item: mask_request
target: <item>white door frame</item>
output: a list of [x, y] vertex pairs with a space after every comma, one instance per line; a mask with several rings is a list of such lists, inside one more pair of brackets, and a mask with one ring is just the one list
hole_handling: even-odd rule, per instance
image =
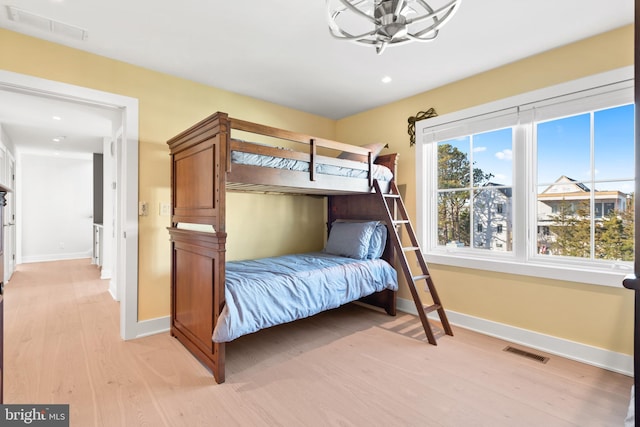
[[[7, 226], [4, 231], [5, 246], [4, 263], [4, 279], [5, 284], [9, 281], [15, 269], [16, 263], [16, 224], [15, 220], [16, 206], [16, 198], [14, 193], [7, 193], [6, 197], [7, 201], [5, 209], [4, 221]], [[15, 175], [16, 169], [16, 163], [14, 155], [7, 150], [5, 160], [7, 163], [6, 173], [7, 173], [6, 181], [9, 187], [14, 191], [16, 190], [16, 179]]]
[[132, 339], [145, 334], [138, 322], [138, 167], [138, 100], [134, 98], [16, 73], [0, 70], [0, 89], [21, 91], [34, 95], [59, 98], [84, 104], [97, 105], [122, 111], [122, 122], [124, 130], [124, 146], [120, 158], [121, 162], [119, 166], [122, 173], [117, 179], [123, 179], [116, 184], [122, 189], [122, 205], [119, 213], [123, 213], [118, 219], [122, 233], [116, 238], [121, 244], [115, 245], [123, 249], [123, 253], [113, 257], [116, 262], [115, 268], [119, 277], [124, 278], [124, 283], [117, 284], [120, 292], [120, 334], [123, 339]]

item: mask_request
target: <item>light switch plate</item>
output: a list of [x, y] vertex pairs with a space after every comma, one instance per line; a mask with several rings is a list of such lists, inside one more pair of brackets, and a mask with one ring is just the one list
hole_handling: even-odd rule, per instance
[[159, 207], [159, 215], [162, 216], [170, 216], [171, 214], [171, 203], [165, 202], [160, 202]]

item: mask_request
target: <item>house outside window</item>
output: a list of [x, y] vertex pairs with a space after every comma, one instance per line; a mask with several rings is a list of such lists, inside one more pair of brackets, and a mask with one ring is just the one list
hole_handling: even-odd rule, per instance
[[609, 284], [611, 271], [619, 275], [632, 270], [633, 253], [634, 143], [634, 114], [632, 73], [628, 70], [566, 84], [450, 115], [428, 119], [418, 123], [418, 154], [417, 159], [419, 236], [428, 261], [478, 268], [603, 284]]
[[[511, 203], [512, 161], [513, 132], [511, 128], [506, 128], [438, 142], [437, 146], [438, 244], [443, 245], [454, 243], [458, 246], [492, 249], [497, 249], [497, 244], [502, 243], [501, 250], [510, 250], [511, 242], [495, 235], [495, 231], [498, 225], [506, 225], [510, 228], [511, 220], [509, 212], [503, 207]], [[492, 157], [496, 154], [502, 158], [501, 164], [492, 165]], [[469, 233], [472, 228], [476, 233]]]

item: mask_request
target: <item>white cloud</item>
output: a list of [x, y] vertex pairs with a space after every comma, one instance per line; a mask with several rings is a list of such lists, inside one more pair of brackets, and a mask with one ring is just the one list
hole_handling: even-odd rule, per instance
[[487, 147], [478, 146], [473, 148], [473, 152], [483, 152], [487, 150]]
[[512, 160], [512, 150], [508, 149], [505, 149], [505, 150], [498, 152], [494, 155], [500, 160], [505, 160], [509, 161]]

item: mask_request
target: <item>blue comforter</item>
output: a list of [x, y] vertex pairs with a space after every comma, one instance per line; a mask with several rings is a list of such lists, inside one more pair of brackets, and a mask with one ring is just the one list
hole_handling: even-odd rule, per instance
[[244, 335], [272, 326], [307, 317], [325, 310], [331, 309], [384, 289], [397, 290], [397, 273], [385, 260], [359, 260], [337, 256], [320, 252], [253, 260], [229, 262], [226, 265], [226, 285], [225, 292], [226, 304], [214, 329], [213, 342], [227, 342]]

